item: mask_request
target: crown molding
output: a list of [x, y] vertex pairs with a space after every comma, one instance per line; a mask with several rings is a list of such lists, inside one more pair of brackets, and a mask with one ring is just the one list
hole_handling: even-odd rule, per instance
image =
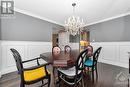
[[90, 23], [85, 25], [85, 27], [88, 26], [100, 23], [112, 20], [118, 18], [123, 17], [129, 15], [130, 15], [130, 12], [126, 12], [128, 13], [121, 14], [113, 17], [108, 18], [95, 22]]
[[28, 15], [42, 20], [52, 23], [62, 26], [64, 25], [62, 24], [57, 22], [46, 18], [35, 14], [33, 13], [31, 13], [27, 11], [16, 8], [15, 7], [15, 11], [20, 13]]
[[[62, 26], [64, 26], [64, 24], [51, 20], [41, 16], [37, 15], [33, 13], [27, 12], [27, 11], [16, 8], [15, 7], [15, 11], [21, 13], [28, 15], [33, 17], [38, 18], [45, 21], [56, 24]], [[112, 17], [101, 20], [84, 25], [86, 26], [84, 27], [88, 26], [100, 23], [112, 20], [118, 18], [123, 17], [129, 15], [130, 15], [130, 12], [128, 12], [123, 14], [122, 14]]]

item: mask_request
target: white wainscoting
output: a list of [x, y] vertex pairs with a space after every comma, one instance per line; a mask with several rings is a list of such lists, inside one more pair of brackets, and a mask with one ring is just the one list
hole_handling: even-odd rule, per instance
[[2, 64], [2, 56], [1, 52], [2, 54], [1, 47], [1, 40], [0, 42], [0, 79], [1, 77], [1, 67], [2, 69], [1, 64], [2, 66], [1, 62]]
[[0, 71], [0, 77], [1, 79], [1, 75], [2, 75]]
[[[10, 50], [10, 48], [14, 48], [17, 49], [20, 54], [22, 58], [22, 60], [33, 59], [31, 58], [39, 57], [41, 53], [47, 52], [51, 52], [52, 50], [52, 42], [39, 42], [23, 41], [1, 41], [2, 51], [2, 67], [1, 74], [5, 74], [11, 72], [16, 71], [16, 67], [14, 59]], [[24, 65], [24, 67], [28, 67], [26, 66], [34, 64], [33, 62], [32, 63]], [[45, 62], [47, 61], [43, 61], [41, 62]]]
[[95, 42], [90, 44], [95, 48], [93, 49], [97, 49], [100, 45], [102, 48], [101, 54], [99, 58], [99, 62], [101, 62], [114, 65], [123, 67], [128, 68], [129, 66], [129, 57], [128, 52], [130, 52], [130, 42]]
[[72, 49], [73, 50], [79, 49], [79, 43], [70, 43], [68, 44]]
[[[10, 48], [14, 48], [18, 50], [21, 55], [22, 59], [25, 60], [30, 59], [36, 57], [40, 56], [38, 55], [45, 52], [51, 52], [52, 48], [52, 43], [50, 42], [39, 42], [23, 41], [1, 41], [2, 53], [2, 68], [0, 72], [0, 74], [4, 74], [14, 71], [16, 71], [16, 67], [14, 59], [11, 53]], [[130, 42], [94, 42], [96, 43], [91, 43], [91, 44], [94, 48], [95, 49], [100, 46], [102, 46], [103, 47], [101, 53], [100, 57], [99, 58], [99, 62], [101, 62], [105, 63], [119, 66], [128, 68], [128, 60], [129, 62], [128, 53], [126, 52], [130, 52]], [[73, 49], [78, 49], [79, 46], [78, 43], [72, 43], [70, 44], [69, 44], [72, 48]], [[24, 66], [29, 66], [27, 65], [26, 65]], [[43, 62], [45, 62], [44, 60]], [[1, 63], [0, 65], [1, 67]], [[32, 66], [32, 63], [31, 64]]]

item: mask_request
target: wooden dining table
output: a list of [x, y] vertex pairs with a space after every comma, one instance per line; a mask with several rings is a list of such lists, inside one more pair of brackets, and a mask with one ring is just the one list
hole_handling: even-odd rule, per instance
[[58, 68], [66, 69], [74, 66], [79, 54], [79, 50], [72, 50], [69, 52], [61, 51], [57, 53], [49, 52], [43, 53], [39, 55], [44, 59], [44, 60], [52, 65], [53, 69], [53, 75], [55, 79], [54, 82], [56, 84], [60, 83], [59, 82], [58, 80], [57, 69]]
[[42, 56], [44, 60], [49, 63], [54, 67], [59, 67], [66, 68], [74, 66], [79, 54], [79, 50], [72, 50], [69, 52], [62, 51], [58, 53], [48, 52], [40, 54], [41, 58]]

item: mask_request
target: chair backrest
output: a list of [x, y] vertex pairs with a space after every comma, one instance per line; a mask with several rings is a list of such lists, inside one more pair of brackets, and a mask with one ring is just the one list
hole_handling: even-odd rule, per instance
[[22, 72], [23, 67], [22, 62], [21, 56], [20, 55], [18, 51], [12, 48], [10, 49], [12, 53], [15, 60], [16, 64], [19, 74], [23, 73]]
[[71, 47], [68, 45], [67, 44], [64, 48], [65, 53], [66, 52], [70, 52], [71, 51]]
[[93, 55], [93, 47], [90, 45], [89, 45], [85, 48], [88, 49], [88, 57], [94, 56]]
[[86, 49], [82, 51], [79, 55], [76, 62], [76, 74], [77, 76], [78, 72], [84, 69], [84, 65], [85, 59], [87, 55], [88, 51], [88, 49]]
[[55, 54], [59, 54], [61, 52], [61, 48], [57, 46], [55, 46], [52, 48], [52, 52]]
[[101, 47], [100, 47], [94, 52], [93, 57], [93, 66], [96, 61], [96, 65], [97, 63], [98, 59], [101, 49], [103, 48]]

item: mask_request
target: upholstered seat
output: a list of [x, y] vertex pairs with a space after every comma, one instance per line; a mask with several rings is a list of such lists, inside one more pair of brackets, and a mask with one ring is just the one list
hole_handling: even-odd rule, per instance
[[83, 78], [84, 64], [83, 65], [84, 61], [84, 60], [87, 55], [88, 49], [83, 50], [85, 51], [80, 52], [79, 57], [78, 55], [77, 59], [75, 63], [75, 66], [71, 68], [65, 69], [58, 69], [58, 73], [59, 83], [59, 87], [61, 86], [60, 83], [62, 81], [68, 85], [71, 86], [69, 85], [76, 87], [77, 87], [79, 82], [81, 82], [81, 85], [84, 86]]
[[[76, 75], [76, 70], [75, 65], [74, 67], [67, 69], [57, 69], [62, 73], [63, 73], [68, 76], [72, 77]], [[78, 73], [79, 75], [81, 72], [81, 70], [79, 70]]]
[[[93, 60], [89, 59], [87, 59], [84, 64], [86, 66], [93, 66]], [[95, 66], [96, 62], [96, 60], [94, 63]]]
[[[24, 77], [25, 81], [30, 82], [28, 81], [33, 81], [43, 77], [46, 76], [45, 68], [44, 67], [40, 67], [42, 68], [38, 68], [33, 70], [24, 71]], [[50, 73], [47, 69], [48, 74], [50, 74]]]

